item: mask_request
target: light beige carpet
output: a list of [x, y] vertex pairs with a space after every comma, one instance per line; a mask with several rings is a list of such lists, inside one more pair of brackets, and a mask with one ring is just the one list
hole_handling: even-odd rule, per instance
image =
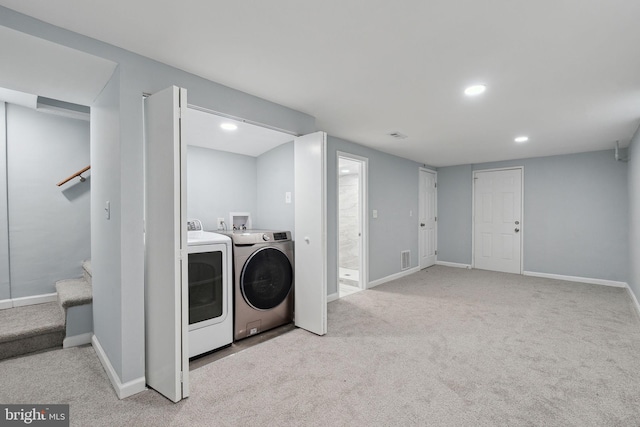
[[70, 403], [72, 425], [177, 426], [341, 426], [427, 426], [640, 426], [640, 322], [625, 289], [565, 282], [513, 275], [436, 266], [399, 280], [329, 303], [329, 333], [322, 338], [298, 329], [191, 372], [191, 397], [175, 405], [150, 390], [118, 402], [91, 347], [54, 351], [0, 362], [0, 402]]

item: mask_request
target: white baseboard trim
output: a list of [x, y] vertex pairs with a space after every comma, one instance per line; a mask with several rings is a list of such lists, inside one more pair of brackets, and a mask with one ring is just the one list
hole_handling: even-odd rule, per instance
[[68, 348], [75, 347], [82, 345], [89, 344], [92, 342], [93, 332], [86, 333], [67, 337], [64, 338], [63, 343], [63, 347], [64, 349]]
[[546, 278], [575, 282], [608, 286], [617, 287], [627, 288], [628, 286], [626, 282], [622, 282], [602, 279], [589, 278], [545, 273], [534, 272], [528, 271], [524, 271], [522, 275], [527, 276]]
[[471, 265], [469, 264], [457, 263], [453, 262], [441, 261], [436, 261], [436, 265], [440, 265], [445, 266], [459, 268], [467, 269], [471, 269]]
[[637, 298], [635, 294], [629, 285], [627, 283], [627, 287], [626, 288], [634, 304], [634, 306], [638, 315], [640, 316], [640, 305]]
[[57, 301], [57, 293], [51, 293], [49, 294], [45, 294], [18, 298], [2, 300], [0, 302], [0, 309], [4, 309], [25, 306], [33, 305]]
[[144, 376], [123, 384], [115, 371], [108, 358], [95, 335], [93, 335], [91, 341], [91, 342], [102, 365], [106, 372], [119, 399], [123, 399], [143, 391], [146, 390], [146, 381]]
[[339, 299], [339, 295], [336, 291], [336, 293], [330, 294], [327, 297], [327, 303], [334, 301]]
[[367, 290], [377, 286], [382, 284], [388, 282], [413, 274], [420, 271], [420, 267], [416, 267], [406, 270], [384, 277], [380, 279], [377, 279], [368, 283]]

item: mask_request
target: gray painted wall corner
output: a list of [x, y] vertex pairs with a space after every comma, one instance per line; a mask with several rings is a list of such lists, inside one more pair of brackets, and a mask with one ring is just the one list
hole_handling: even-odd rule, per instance
[[[337, 166], [337, 152], [340, 151], [368, 158], [368, 176], [369, 266], [369, 281], [381, 279], [400, 272], [400, 251], [411, 250], [411, 267], [416, 267], [418, 263], [418, 193], [419, 171], [422, 164], [398, 157], [328, 135], [327, 160], [327, 247], [328, 252], [327, 267], [328, 274], [327, 283], [328, 294], [337, 293], [338, 258]], [[374, 219], [371, 214], [374, 209], [378, 211], [378, 218]]]
[[629, 161], [628, 164], [628, 188], [629, 208], [628, 212], [629, 222], [629, 231], [628, 235], [629, 243], [629, 268], [628, 283], [630, 288], [634, 293], [636, 297], [640, 299], [640, 126], [632, 139], [628, 152]]
[[49, 114], [9, 103], [7, 107], [7, 163], [11, 281], [11, 293], [13, 298], [25, 297], [55, 292], [54, 283], [58, 280], [82, 276], [81, 262], [90, 257], [90, 201], [91, 177], [88, 171], [86, 181], [73, 180], [58, 188], [55, 183], [88, 165], [90, 161], [89, 146], [89, 123], [85, 121]]
[[6, 123], [6, 104], [0, 101], [0, 300], [11, 299], [10, 280], [9, 247], [8, 199], [7, 190], [7, 166]]
[[[519, 166], [524, 166], [524, 216], [523, 221], [524, 271], [618, 281], [626, 281], [628, 276], [629, 253], [628, 232], [629, 223], [627, 185], [627, 164], [615, 161], [612, 150], [450, 167], [439, 169], [439, 218], [439, 260], [450, 261], [446, 256], [468, 264], [471, 260], [472, 171]], [[456, 222], [447, 222], [449, 212], [457, 218]], [[469, 262], [460, 261], [463, 254], [468, 254]]]
[[472, 165], [467, 165], [438, 168], [438, 190], [437, 195], [438, 225], [438, 261], [466, 264], [471, 264], [472, 224]]
[[[120, 149], [121, 139], [119, 110], [120, 96], [120, 71], [118, 67], [109, 82], [91, 107], [91, 148], [92, 180], [91, 209], [91, 237], [94, 333], [114, 369], [122, 381], [122, 338], [124, 325], [122, 318], [122, 273], [120, 256], [121, 236], [121, 221], [119, 197], [121, 180]], [[106, 200], [110, 202], [111, 210], [111, 219], [106, 219], [104, 209]], [[144, 343], [144, 325], [129, 324], [130, 330], [142, 328], [142, 343]], [[137, 310], [144, 312], [144, 306]], [[134, 349], [139, 353], [139, 345]], [[144, 345], [141, 352], [144, 358]], [[140, 335], [139, 329], [135, 335]]]
[[[269, 150], [256, 158], [257, 190], [257, 222], [254, 222], [254, 228], [270, 229], [291, 231], [293, 240], [295, 240], [294, 229], [295, 202], [294, 197], [294, 145], [292, 141]], [[286, 203], [285, 195], [288, 191], [291, 196], [291, 203]]]

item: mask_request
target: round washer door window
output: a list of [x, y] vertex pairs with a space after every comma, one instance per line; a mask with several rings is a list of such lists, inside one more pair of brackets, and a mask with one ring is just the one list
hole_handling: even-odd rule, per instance
[[242, 271], [240, 285], [245, 301], [254, 308], [262, 310], [266, 310], [274, 308], [284, 301], [291, 290], [293, 283], [293, 277], [291, 263], [284, 253], [277, 249], [269, 247], [266, 247], [254, 252], [245, 264]]

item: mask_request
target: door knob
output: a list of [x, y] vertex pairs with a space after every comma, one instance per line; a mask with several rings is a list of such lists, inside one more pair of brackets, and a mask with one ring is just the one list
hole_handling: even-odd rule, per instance
[[517, 233], [521, 230], [519, 228], [515, 228], [515, 232]]
[[421, 223], [420, 226], [423, 227], [425, 226], [425, 223]]

